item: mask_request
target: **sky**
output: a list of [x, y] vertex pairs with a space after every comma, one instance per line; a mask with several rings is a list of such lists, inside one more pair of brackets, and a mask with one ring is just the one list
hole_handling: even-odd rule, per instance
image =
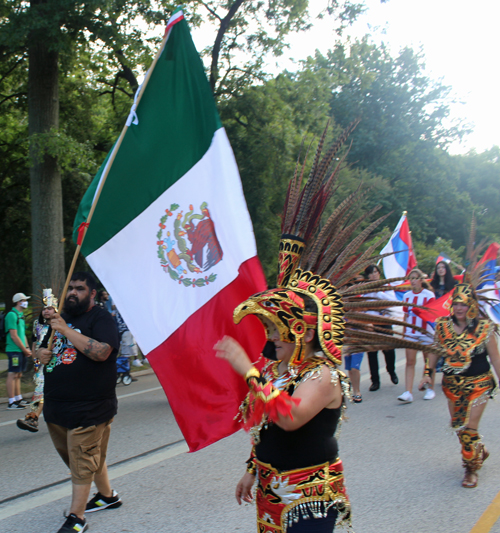
[[[450, 153], [465, 153], [472, 149], [480, 152], [500, 144], [500, 106], [497, 101], [499, 92], [500, 76], [499, 70], [500, 34], [497, 23], [500, 19], [500, 2], [496, 0], [418, 0], [388, 0], [386, 4], [376, 0], [365, 0], [367, 10], [346, 33], [359, 38], [369, 33], [375, 43], [385, 42], [395, 56], [403, 46], [409, 46], [416, 50], [421, 48], [425, 56], [426, 74], [433, 79], [441, 81], [452, 89], [450, 96], [457, 102], [450, 105], [451, 118], [463, 121], [475, 130], [460, 143], [456, 143], [449, 148]], [[334, 37], [330, 22], [324, 18], [322, 21], [313, 21], [313, 30], [294, 37], [288, 56], [295, 59], [300, 59], [313, 54], [316, 48], [325, 51], [332, 47]], [[311, 11], [319, 12], [325, 0], [310, 0]], [[289, 68], [290, 64], [283, 60], [282, 65]]]
[[[366, 11], [353, 26], [345, 30], [348, 36], [360, 38], [369, 33], [375, 43], [385, 42], [395, 57], [402, 47], [409, 46], [416, 50], [422, 49], [425, 57], [426, 73], [429, 77], [451, 87], [450, 120], [461, 120], [475, 130], [461, 141], [449, 146], [450, 153], [466, 153], [472, 149], [481, 152], [495, 145], [500, 146], [500, 107], [497, 102], [500, 75], [498, 69], [500, 46], [500, 32], [497, 27], [500, 16], [500, 0], [494, 0], [401, 0], [388, 0], [385, 4], [378, 0], [365, 0]], [[304, 59], [318, 49], [323, 52], [334, 47], [335, 37], [332, 27], [332, 21], [327, 18], [316, 20], [316, 14], [322, 10], [327, 0], [310, 0], [313, 28], [307, 32], [293, 35], [290, 39], [290, 50], [279, 61], [276, 73], [285, 68], [296, 69], [292, 60]], [[193, 37], [198, 49], [213, 42], [213, 29], [205, 28], [204, 37], [198, 29], [193, 32]]]

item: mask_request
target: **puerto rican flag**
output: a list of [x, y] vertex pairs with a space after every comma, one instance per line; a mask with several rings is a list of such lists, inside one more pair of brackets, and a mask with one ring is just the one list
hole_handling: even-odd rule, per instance
[[441, 262], [446, 262], [444, 263], [450, 264], [451, 260], [448, 255], [444, 253], [441, 253], [437, 256], [436, 261], [436, 265]]
[[384, 274], [386, 278], [404, 277], [414, 268], [418, 265], [416, 259], [413, 249], [411, 235], [407, 218], [404, 212], [389, 241], [382, 250], [380, 254], [390, 253], [394, 254], [383, 259], [383, 266]]

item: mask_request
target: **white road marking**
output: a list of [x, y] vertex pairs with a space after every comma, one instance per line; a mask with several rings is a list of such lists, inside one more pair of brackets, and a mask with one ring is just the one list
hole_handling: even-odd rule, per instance
[[[30, 495], [25, 497], [14, 503], [6, 504], [5, 509], [0, 509], [0, 521], [35, 508], [55, 501], [65, 497], [71, 496], [72, 487], [69, 480], [65, 486], [50, 490], [40, 495]], [[188, 451], [188, 447], [186, 443], [182, 442], [161, 451], [116, 467], [109, 466], [109, 478], [112, 480], [159, 463]]]
[[118, 396], [117, 397], [118, 400], [129, 397], [135, 396], [137, 395], [155, 391], [159, 390], [163, 390], [161, 386], [156, 386], [158, 387], [155, 387], [131, 393], [125, 394]]
[[[125, 398], [134, 396], [142, 394], [159, 390], [163, 390], [161, 386], [156, 386], [158, 387], [155, 387], [131, 393], [121, 395], [117, 396], [118, 401], [119, 400]], [[16, 420], [12, 420], [0, 423], [0, 427], [9, 425], [14, 424], [17, 422], [17, 418]], [[19, 414], [22, 414], [28, 412], [24, 410], [19, 410]], [[43, 418], [43, 415], [40, 417]]]

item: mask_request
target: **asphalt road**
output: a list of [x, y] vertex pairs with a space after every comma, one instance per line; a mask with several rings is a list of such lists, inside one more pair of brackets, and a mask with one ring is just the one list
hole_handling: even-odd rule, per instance
[[[367, 362], [363, 361], [363, 403], [350, 405], [340, 436], [340, 453], [345, 465], [347, 485], [353, 508], [353, 527], [356, 533], [469, 533], [500, 490], [500, 415], [497, 402], [489, 402], [480, 428], [491, 455], [481, 472], [478, 489], [470, 490], [461, 488], [462, 471], [457, 437], [447, 429], [448, 419], [445, 400], [439, 386], [436, 400], [422, 401], [422, 393], [416, 393], [414, 404], [403, 404], [396, 399], [404, 389], [403, 385], [392, 386], [386, 373], [382, 373], [382, 388], [376, 392], [368, 392]], [[254, 505], [238, 506], [233, 497], [235, 484], [243, 473], [250, 446], [248, 436], [241, 432], [196, 453], [189, 454], [163, 392], [154, 375], [147, 375], [127, 387], [118, 386], [119, 412], [113, 424], [108, 455], [112, 484], [122, 497], [124, 505], [118, 509], [98, 512], [89, 517], [90, 531], [97, 533], [133, 532], [198, 533], [256, 532]], [[33, 434], [19, 430], [14, 423], [21, 413], [0, 410], [0, 533], [49, 533], [57, 531], [63, 521], [62, 511], [69, 508], [70, 483], [67, 469], [53, 449], [45, 424], [41, 420], [39, 433]], [[500, 533], [500, 520], [490, 527], [477, 530], [473, 533]], [[398, 352], [398, 374], [403, 377], [404, 355]]]

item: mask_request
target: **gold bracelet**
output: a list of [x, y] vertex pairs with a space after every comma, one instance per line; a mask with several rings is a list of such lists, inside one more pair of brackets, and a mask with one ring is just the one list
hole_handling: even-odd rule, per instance
[[251, 378], [252, 377], [256, 377], [256, 378], [260, 377], [260, 373], [256, 368], [252, 366], [247, 372], [244, 377], [245, 380], [247, 380]]
[[252, 475], [256, 475], [257, 468], [255, 462], [251, 459], [250, 458], [247, 462], [246, 472]]

